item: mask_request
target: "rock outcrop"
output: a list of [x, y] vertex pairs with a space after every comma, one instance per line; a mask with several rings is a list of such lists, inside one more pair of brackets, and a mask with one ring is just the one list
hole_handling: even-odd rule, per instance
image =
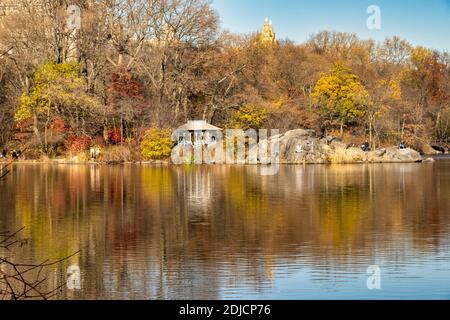
[[259, 147], [266, 149], [268, 143], [279, 142], [279, 162], [285, 164], [315, 164], [338, 163], [407, 163], [420, 162], [423, 160], [421, 156], [417, 151], [410, 149], [400, 149], [396, 147], [365, 152], [360, 147], [349, 147], [334, 137], [322, 138], [318, 137], [313, 130], [298, 129], [287, 132], [283, 135], [275, 136], [260, 142]]

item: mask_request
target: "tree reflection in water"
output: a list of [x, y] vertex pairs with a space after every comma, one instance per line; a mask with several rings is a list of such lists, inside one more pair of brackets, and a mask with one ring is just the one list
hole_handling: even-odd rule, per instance
[[[20, 253], [24, 259], [31, 261], [60, 257], [81, 250], [81, 254], [74, 257], [54, 272], [55, 279], [66, 278], [66, 269], [71, 265], [79, 266], [81, 273], [81, 290], [67, 290], [59, 298], [106, 298], [129, 299], [200, 298], [243, 297], [243, 293], [267, 295], [272, 298], [289, 296], [276, 291], [284, 289], [282, 279], [298, 280], [301, 287], [328, 290], [346, 291], [354, 287], [354, 275], [365, 271], [368, 265], [379, 262], [394, 266], [398, 272], [417, 262], [428, 261], [432, 267], [437, 256], [448, 262], [449, 237], [450, 167], [449, 162], [439, 162], [434, 165], [419, 164], [312, 166], [284, 166], [276, 176], [259, 176], [257, 167], [247, 166], [77, 166], [25, 165], [13, 167], [10, 178], [0, 186], [0, 229], [25, 226], [26, 237], [33, 241]], [[431, 292], [433, 284], [425, 279], [425, 292]], [[301, 298], [303, 293], [294, 292], [291, 298]], [[450, 274], [445, 274], [448, 283]]]

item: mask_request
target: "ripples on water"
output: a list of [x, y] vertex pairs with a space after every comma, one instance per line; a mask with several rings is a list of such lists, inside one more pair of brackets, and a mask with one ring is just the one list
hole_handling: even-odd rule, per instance
[[[0, 184], [0, 231], [26, 226], [23, 236], [32, 240], [18, 254], [17, 259], [33, 262], [49, 259], [58, 259], [78, 250], [82, 253], [49, 273], [49, 286], [64, 282], [68, 265], [80, 265], [82, 290], [76, 291], [65, 290], [58, 298], [109, 299], [387, 299], [423, 298], [428, 299], [450, 299], [450, 161], [439, 161], [434, 164], [343, 165], [335, 166], [283, 166], [275, 177], [259, 176], [257, 167], [203, 166], [199, 167], [143, 166], [72, 166], [26, 165], [15, 166], [7, 181]], [[368, 265], [378, 265], [382, 270], [381, 290], [371, 291], [366, 287]]]

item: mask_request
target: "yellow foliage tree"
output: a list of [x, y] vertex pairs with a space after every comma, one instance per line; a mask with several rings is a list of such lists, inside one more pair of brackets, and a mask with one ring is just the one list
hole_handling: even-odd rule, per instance
[[261, 129], [267, 119], [268, 115], [268, 111], [264, 108], [259, 108], [253, 105], [246, 105], [238, 111], [234, 113], [232, 118], [229, 122], [227, 128], [248, 130], [249, 129]]
[[171, 151], [173, 146], [173, 142], [171, 138], [171, 130], [161, 130], [154, 128], [150, 128], [145, 134], [140, 146], [142, 158], [145, 160], [162, 159], [167, 158], [171, 155]]
[[364, 116], [366, 107], [370, 100], [369, 94], [364, 86], [356, 75], [352, 73], [350, 69], [340, 64], [336, 64], [329, 73], [323, 73], [317, 83], [311, 96], [314, 102], [317, 106], [321, 115], [333, 124], [337, 121], [340, 126], [342, 136], [344, 126], [352, 122], [358, 118]]
[[65, 118], [70, 122], [83, 122], [78, 120], [82, 118], [87, 119], [90, 115], [89, 110], [97, 110], [100, 106], [100, 102], [94, 97], [86, 93], [84, 80], [79, 75], [79, 65], [76, 63], [59, 63], [49, 62], [40, 66], [33, 75], [33, 85], [29, 92], [23, 92], [20, 101], [19, 107], [15, 114], [15, 118], [16, 122], [20, 122], [32, 120], [33, 126], [33, 130], [44, 152], [48, 153], [48, 138], [49, 124], [54, 116], [59, 116]]

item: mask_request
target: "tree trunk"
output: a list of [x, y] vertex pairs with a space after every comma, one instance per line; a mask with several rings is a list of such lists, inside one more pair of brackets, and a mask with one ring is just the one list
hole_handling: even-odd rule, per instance
[[403, 118], [402, 122], [401, 133], [401, 139], [403, 143], [404, 140], [404, 131], [405, 125], [405, 121]]
[[121, 113], [120, 126], [120, 144], [122, 147], [123, 143], [123, 116]]
[[45, 151], [44, 148], [43, 141], [42, 143], [42, 138], [39, 131], [38, 126], [38, 122], [37, 115], [35, 112], [33, 115], [33, 130], [43, 151]]

